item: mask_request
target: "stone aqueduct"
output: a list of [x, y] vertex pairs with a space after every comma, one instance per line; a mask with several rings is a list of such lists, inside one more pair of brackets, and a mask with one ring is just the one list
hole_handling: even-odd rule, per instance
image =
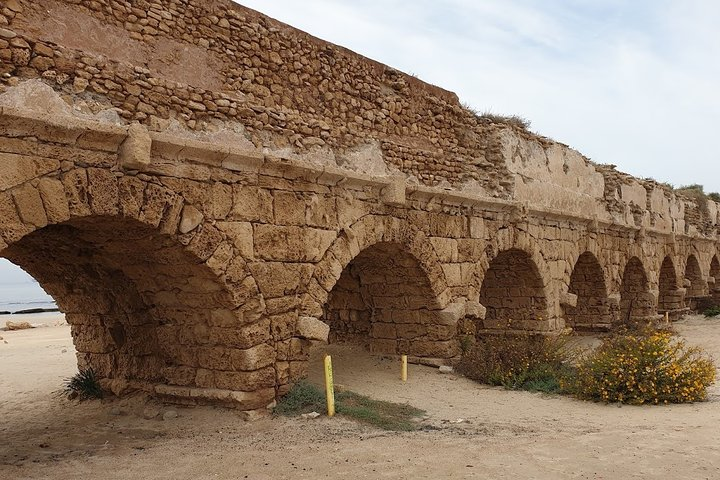
[[572, 149], [508, 123], [480, 117], [461, 107], [454, 95], [228, 2], [189, 0], [4, 0], [0, 20], [0, 254], [30, 272], [55, 299], [71, 325], [80, 366], [93, 366], [111, 389], [140, 388], [180, 402], [218, 402], [246, 409], [265, 408], [305, 372], [311, 341], [329, 335], [330, 341], [361, 342], [377, 353], [409, 354], [421, 363], [450, 362], [460, 354], [460, 337], [512, 330], [554, 333], [565, 328], [600, 329], [629, 321], [683, 312], [690, 302], [720, 300], [719, 205], [706, 199], [683, 197], [654, 181], [640, 180], [591, 162]]

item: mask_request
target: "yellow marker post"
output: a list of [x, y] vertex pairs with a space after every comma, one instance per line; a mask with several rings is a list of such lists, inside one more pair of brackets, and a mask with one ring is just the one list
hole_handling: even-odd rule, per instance
[[404, 382], [408, 381], [407, 380], [407, 367], [408, 369], [407, 355], [402, 355], [401, 358], [401, 380]]
[[328, 416], [330, 417], [334, 416], [335, 412], [335, 406], [334, 389], [332, 369], [332, 363], [330, 355], [325, 355], [324, 360], [325, 380], [327, 407]]

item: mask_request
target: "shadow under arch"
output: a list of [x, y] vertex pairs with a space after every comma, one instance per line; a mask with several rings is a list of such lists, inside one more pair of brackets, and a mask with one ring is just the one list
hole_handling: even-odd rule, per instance
[[623, 271], [622, 281], [620, 291], [620, 318], [618, 322], [628, 324], [647, 321], [656, 315], [656, 310], [655, 299], [650, 290], [650, 287], [646, 271], [641, 261], [638, 257], [634, 256], [628, 260]]
[[330, 341], [363, 344], [375, 353], [406, 354], [421, 358], [452, 358], [459, 353], [455, 325], [441, 325], [439, 311], [448, 305], [450, 295], [444, 273], [432, 244], [423, 232], [405, 220], [385, 216], [367, 215], [342, 231], [316, 266], [308, 290], [309, 300], [305, 306], [305, 313], [322, 319], [331, 326]]
[[676, 318], [683, 309], [683, 302], [684, 294], [679, 285], [677, 272], [672, 257], [669, 255], [664, 258], [660, 268], [659, 279], [658, 313], [663, 314], [667, 313], [670, 318]]
[[200, 259], [190, 253], [174, 239], [137, 220], [125, 217], [87, 216], [40, 228], [26, 235], [3, 250], [0, 254], [32, 275], [56, 301], [71, 327], [80, 368], [91, 367], [103, 378], [109, 380], [123, 380], [133, 387], [146, 389], [160, 383], [200, 387], [197, 372], [201, 365], [201, 346], [213, 344], [213, 334], [209, 325], [214, 309], [232, 309], [232, 299], [222, 282]]
[[405, 249], [404, 245], [394, 242], [380, 242], [364, 249], [350, 261], [331, 290], [324, 306], [322, 319], [330, 326], [330, 343], [345, 343], [364, 346], [372, 353], [395, 354], [406, 354], [421, 358], [452, 358], [458, 354], [455, 325], [449, 325], [440, 321], [440, 304], [432, 289], [430, 280], [416, 257]]
[[485, 320], [478, 320], [477, 333], [489, 330], [507, 330], [546, 331], [555, 329], [554, 321], [551, 317], [546, 287], [537, 265], [529, 254], [523, 250], [512, 248], [499, 252], [490, 262], [489, 267], [485, 273], [480, 290], [479, 302], [486, 307]]
[[574, 329], [590, 331], [597, 330], [607, 330], [612, 324], [612, 315], [604, 273], [599, 261], [592, 252], [586, 251], [579, 256], [572, 271], [568, 288], [568, 292], [577, 296], [575, 305], [565, 305], [564, 308], [568, 326]]
[[714, 255], [711, 261], [710, 268], [710, 276], [713, 280], [713, 282], [710, 286], [710, 293], [712, 297], [714, 302], [720, 303], [720, 260], [717, 255]]
[[685, 286], [687, 290], [686, 297], [686, 307], [694, 308], [695, 299], [705, 296], [707, 292], [707, 283], [705, 282], [700, 264], [697, 258], [694, 254], [690, 254], [687, 259], [684, 276], [685, 282]]

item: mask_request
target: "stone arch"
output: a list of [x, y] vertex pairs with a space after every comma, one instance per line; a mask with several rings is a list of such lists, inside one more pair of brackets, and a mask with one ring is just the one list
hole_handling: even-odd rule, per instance
[[545, 282], [536, 264], [528, 253], [523, 250], [512, 248], [498, 253], [492, 260], [485, 274], [480, 290], [479, 302], [486, 308], [485, 320], [479, 321], [478, 330], [504, 329], [538, 331], [547, 331], [555, 328], [554, 321], [551, 317]]
[[713, 280], [710, 286], [710, 292], [712, 296], [715, 301], [720, 301], [720, 260], [717, 255], [714, 255], [711, 261], [709, 270], [710, 276]]
[[667, 313], [673, 317], [675, 312], [682, 310], [683, 304], [683, 292], [679, 286], [677, 272], [672, 258], [669, 254], [664, 259], [661, 265], [659, 273], [659, 286], [658, 309], [658, 313], [663, 314]]
[[337, 238], [325, 253], [322, 259], [315, 267], [308, 288], [308, 298], [304, 306], [304, 312], [309, 315], [318, 316], [322, 314], [330, 292], [350, 262], [362, 251], [377, 244], [384, 243], [401, 245], [404, 251], [415, 259], [429, 282], [429, 289], [439, 308], [443, 308], [449, 303], [451, 295], [448, 289], [444, 273], [434, 248], [424, 232], [404, 220], [391, 217], [368, 215], [341, 231]]
[[175, 192], [149, 180], [104, 169], [76, 168], [52, 172], [0, 191], [0, 255], [25, 269], [53, 296], [70, 324], [80, 367], [93, 367], [107, 387], [119, 394], [126, 389], [142, 389], [166, 398], [187, 401], [226, 403], [247, 409], [265, 406], [275, 398], [274, 350], [269, 344], [269, 328], [258, 327], [261, 299], [244, 263], [226, 237]]
[[693, 303], [693, 299], [704, 296], [707, 290], [707, 284], [704, 278], [700, 264], [697, 258], [694, 254], [690, 254], [687, 259], [684, 276], [684, 285], [687, 290], [686, 297], [689, 301], [689, 305]]
[[644, 267], [641, 261], [638, 257], [634, 256], [627, 263], [623, 271], [620, 293], [620, 323], [631, 323], [649, 320], [655, 313], [655, 301], [654, 297], [650, 291], [649, 281]]
[[365, 217], [341, 233], [316, 268], [311, 287], [315, 291], [314, 300], [322, 305], [319, 315], [330, 327], [330, 342], [361, 344], [376, 353], [403, 354], [426, 358], [450, 358], [457, 355], [456, 329], [454, 325], [441, 324], [439, 311], [447, 304], [448, 295], [444, 275], [431, 244], [421, 232], [405, 222], [390, 218]]
[[439, 304], [432, 290], [429, 279], [414, 256], [406, 251], [400, 243], [380, 242], [361, 251], [346, 267], [330, 293], [324, 309], [323, 319], [330, 327], [330, 342], [358, 344], [367, 347], [372, 353], [397, 354], [407, 354], [417, 357], [450, 358], [458, 354], [455, 340], [456, 326], [439, 323]]
[[612, 321], [611, 309], [608, 296], [604, 273], [598, 260], [593, 253], [587, 251], [579, 256], [571, 275], [568, 290], [570, 294], [575, 295], [575, 305], [569, 304], [565, 306], [565, 312], [568, 325], [577, 330], [591, 330], [608, 328]]

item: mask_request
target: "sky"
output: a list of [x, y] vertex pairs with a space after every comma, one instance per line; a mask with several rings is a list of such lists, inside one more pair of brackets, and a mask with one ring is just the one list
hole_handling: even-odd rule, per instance
[[[572, 146], [596, 162], [616, 164], [620, 170], [642, 177], [650, 177], [679, 186], [701, 182], [708, 192], [720, 190], [720, 149], [714, 147], [720, 131], [720, 3], [716, 0], [337, 0], [244, 0], [240, 3], [321, 38], [343, 46], [457, 93], [462, 101], [480, 111], [524, 117], [531, 121], [531, 130]], [[9, 285], [22, 285], [28, 296], [42, 296], [42, 292], [25, 273], [0, 258], [0, 298], [18, 295]]]
[[713, 145], [720, 132], [720, 3], [716, 0], [381, 0], [242, 0], [238, 2], [305, 31], [457, 93], [462, 101], [482, 112], [521, 116], [531, 121], [531, 130], [571, 146], [596, 162], [618, 165], [618, 169], [643, 178], [648, 177], [677, 186], [702, 183], [708, 192], [720, 192], [720, 150]]

